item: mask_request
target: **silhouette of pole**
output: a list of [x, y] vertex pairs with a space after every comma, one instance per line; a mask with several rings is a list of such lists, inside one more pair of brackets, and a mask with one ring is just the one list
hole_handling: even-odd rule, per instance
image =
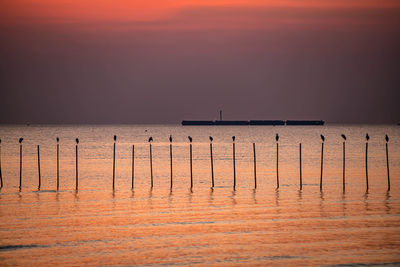
[[41, 186], [41, 177], [40, 162], [40, 148], [38, 144], [37, 146], [37, 151], [38, 167], [38, 190], [40, 190]]
[[173, 163], [172, 158], [173, 160], [172, 143], [172, 137], [171, 134], [169, 138], [170, 144], [170, 187], [172, 190], [173, 186]]
[[279, 187], [279, 164], [278, 166], [279, 158], [279, 146], [278, 142], [279, 140], [279, 136], [280, 135], [276, 134], [276, 169], [277, 185], [277, 190]]
[[22, 144], [23, 138], [21, 138], [19, 139], [20, 147], [20, 177], [19, 190], [21, 190], [22, 186], [22, 159], [23, 161], [22, 156]]
[[368, 174], [368, 146], [369, 136], [367, 132], [366, 137], [366, 145], [365, 156], [365, 160], [366, 176], [366, 191], [370, 190], [369, 189]]
[[115, 162], [116, 146], [116, 142], [117, 138], [115, 134], [114, 137], [113, 152], [113, 191], [115, 188]]
[[0, 141], [0, 190], [3, 186], [3, 180], [2, 176], [1, 161], [1, 138]]
[[256, 170], [256, 152], [255, 143], [253, 143], [253, 151], [254, 167], [254, 187], [256, 190], [257, 186]]
[[320, 136], [322, 141], [321, 146], [321, 165], [320, 182], [320, 191], [322, 191], [323, 174], [323, 161], [324, 147], [325, 137], [321, 134]]
[[57, 192], [59, 189], [59, 139], [57, 136], [56, 140], [57, 142]]
[[213, 161], [213, 154], [212, 143], [213, 139], [210, 135], [209, 140], [210, 138], [210, 154], [211, 166], [212, 182], [212, 188], [214, 188], [214, 176]]
[[131, 189], [134, 189], [134, 145], [132, 145], [132, 179], [131, 184], [132, 182]]
[[151, 136], [148, 141], [149, 141], [149, 149], [150, 161], [150, 165], [151, 181], [151, 188], [153, 188], [153, 174], [152, 159], [152, 146], [151, 141], [152, 143], [153, 139]]
[[190, 171], [191, 185], [190, 187], [192, 190], [193, 186], [193, 182], [192, 167], [192, 137], [190, 136], [188, 136], [188, 138], [190, 142]]
[[300, 142], [299, 147], [299, 163], [300, 179], [300, 190], [302, 190], [302, 145]]
[[389, 168], [389, 162], [388, 147], [389, 138], [388, 135], [385, 135], [386, 145], [386, 156], [387, 170], [388, 186], [388, 191], [390, 191], [390, 183]]
[[343, 143], [343, 193], [345, 190], [345, 148], [346, 136], [343, 134], [341, 135], [344, 140]]
[[236, 187], [236, 168], [235, 164], [236, 166], [235, 161], [236, 161], [235, 158], [235, 136], [232, 136], [233, 144], [232, 143], [233, 147], [233, 170], [234, 180], [233, 187], [234, 191]]
[[78, 148], [79, 140], [80, 139], [76, 138], [76, 190], [78, 190]]

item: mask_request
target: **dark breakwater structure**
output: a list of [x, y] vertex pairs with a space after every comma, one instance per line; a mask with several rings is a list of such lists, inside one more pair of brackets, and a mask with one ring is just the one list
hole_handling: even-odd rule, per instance
[[325, 121], [321, 120], [289, 120], [283, 121], [285, 120], [246, 120], [217, 120], [213, 121], [209, 120], [184, 120], [180, 123], [184, 126], [286, 126], [321, 126], [325, 124]]
[[[213, 142], [213, 137], [209, 135], [210, 145], [210, 153], [211, 179], [211, 188], [215, 187], [214, 178]], [[388, 147], [389, 139], [388, 135], [385, 135], [385, 139], [387, 178], [387, 190], [390, 191], [389, 157]], [[276, 174], [277, 190], [279, 187], [279, 136], [277, 132], [275, 137], [276, 145]], [[154, 186], [153, 181], [152, 146], [153, 138], [149, 137], [148, 141], [149, 145], [149, 150], [151, 189]], [[232, 156], [233, 164], [233, 189], [236, 190], [235, 145], [236, 136], [232, 136], [233, 146], [233, 152]], [[192, 191], [193, 185], [192, 162], [192, 137], [188, 136], [190, 151], [190, 188]], [[345, 192], [345, 142], [347, 138], [344, 134], [341, 134], [343, 141], [343, 192]], [[256, 144], [253, 142], [254, 177], [254, 189], [257, 188], [256, 150]], [[320, 189], [322, 192], [323, 155], [325, 138], [326, 136], [320, 135], [322, 141], [321, 152], [321, 166]], [[301, 142], [299, 145], [299, 163], [300, 179], [299, 183], [301, 191], [303, 186], [302, 167]], [[76, 164], [75, 168], [76, 174], [76, 190], [78, 190], [78, 148], [79, 140], [77, 137], [75, 146], [76, 156]], [[21, 192], [22, 186], [22, 144], [23, 138], [19, 138], [20, 150], [20, 178], [19, 189]], [[116, 170], [115, 147], [117, 138], [114, 134], [113, 173], [113, 190], [115, 190], [115, 174]], [[171, 190], [173, 185], [173, 179], [172, 164], [173, 160], [172, 147], [172, 136], [169, 137], [170, 145], [170, 152]], [[38, 174], [39, 183], [38, 186], [39, 191], [41, 188], [41, 171], [39, 145], [37, 146]], [[134, 151], [134, 145], [132, 145], [132, 191], [134, 187], [134, 160], [135, 156]], [[365, 156], [366, 158], [366, 192], [369, 188], [368, 181], [367, 152], [368, 146], [366, 146]], [[59, 166], [58, 162], [59, 158], [59, 150], [57, 149], [57, 192], [59, 189]], [[4, 181], [1, 170], [1, 146], [0, 148], [0, 179], [1, 185], [0, 190], [4, 185]], [[59, 138], [57, 138], [57, 148], [59, 147]], [[369, 134], [366, 134], [367, 143], [369, 139]], [[1, 144], [1, 138], [0, 140], [0, 146]]]

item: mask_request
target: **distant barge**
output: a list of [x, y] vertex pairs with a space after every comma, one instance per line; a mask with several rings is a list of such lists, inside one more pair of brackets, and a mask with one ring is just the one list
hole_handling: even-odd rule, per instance
[[208, 126], [212, 125], [223, 126], [236, 126], [255, 125], [278, 126], [282, 125], [293, 126], [322, 126], [325, 122], [322, 120], [285, 120], [287, 121], [281, 120], [253, 120], [247, 121], [225, 120], [217, 120], [213, 121], [203, 120], [183, 120], [182, 123], [183, 126]]

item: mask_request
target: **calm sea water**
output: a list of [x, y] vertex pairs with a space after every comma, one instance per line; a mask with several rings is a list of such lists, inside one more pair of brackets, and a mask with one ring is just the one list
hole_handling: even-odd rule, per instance
[[[0, 127], [1, 149], [1, 164], [4, 186], [0, 192], [0, 265], [159, 265], [275, 265], [400, 264], [400, 128], [396, 126], [331, 125], [320, 127], [184, 127], [177, 125], [46, 126], [4, 126]], [[390, 135], [389, 148], [391, 190], [387, 193], [387, 176], [384, 134]], [[321, 141], [319, 134], [325, 134], [323, 191], [319, 190]], [[342, 188], [342, 133], [346, 134], [346, 192]], [[60, 190], [56, 192], [56, 137], [60, 137]], [[75, 192], [75, 138], [79, 138], [79, 190]], [[369, 192], [365, 190], [365, 133], [370, 135], [368, 154]], [[232, 135], [236, 135], [236, 166], [237, 188], [233, 191]], [[190, 190], [190, 175], [188, 134], [193, 137], [193, 191]], [[215, 188], [211, 189], [210, 147], [208, 138], [211, 134], [214, 139], [213, 145]], [[22, 188], [19, 192], [19, 137], [23, 137], [23, 161]], [[112, 189], [113, 134], [118, 136], [116, 147], [116, 171], [115, 190]], [[173, 189], [170, 190], [169, 134], [173, 136]], [[152, 135], [154, 187], [150, 188], [149, 144], [147, 140]], [[279, 174], [280, 188], [276, 191], [276, 133], [279, 133]], [[37, 145], [40, 145], [42, 189], [38, 191]], [[299, 191], [299, 146], [302, 142], [302, 167], [303, 189]], [[135, 145], [135, 188], [131, 190], [132, 168], [132, 145]], [[256, 148], [257, 189], [254, 190], [253, 142]]]

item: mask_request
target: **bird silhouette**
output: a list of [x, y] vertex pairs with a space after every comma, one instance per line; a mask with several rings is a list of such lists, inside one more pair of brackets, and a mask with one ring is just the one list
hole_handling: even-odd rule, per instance
[[114, 141], [118, 140], [117, 139], [117, 136], [115, 134], [114, 136]]
[[323, 142], [325, 141], [325, 139], [324, 135], [321, 134], [320, 136]]
[[235, 136], [232, 136], [232, 140], [235, 141]]
[[192, 142], [192, 137], [190, 136], [188, 136], [189, 141]]
[[367, 132], [366, 137], [367, 142], [370, 138]]
[[347, 139], [345, 135], [343, 134], [341, 134], [341, 136], [345, 141]]
[[170, 134], [169, 139], [169, 140], [172, 144], [172, 136]]
[[209, 136], [210, 143], [211, 142], [213, 141], [213, 137], [211, 136]]
[[77, 137], [76, 139], [76, 143], [78, 144], [79, 143], [79, 139]]
[[276, 134], [276, 140], [278, 143], [279, 140], [279, 136], [277, 132]]
[[23, 139], [24, 138], [19, 138], [19, 143], [22, 143]]
[[56, 136], [56, 141], [59, 142], [59, 138], [57, 137]]
[[385, 138], [386, 142], [390, 141], [389, 140], [389, 138], [387, 134], [386, 133]]
[[151, 137], [149, 137], [148, 142], [152, 142], [153, 140], [153, 138]]

